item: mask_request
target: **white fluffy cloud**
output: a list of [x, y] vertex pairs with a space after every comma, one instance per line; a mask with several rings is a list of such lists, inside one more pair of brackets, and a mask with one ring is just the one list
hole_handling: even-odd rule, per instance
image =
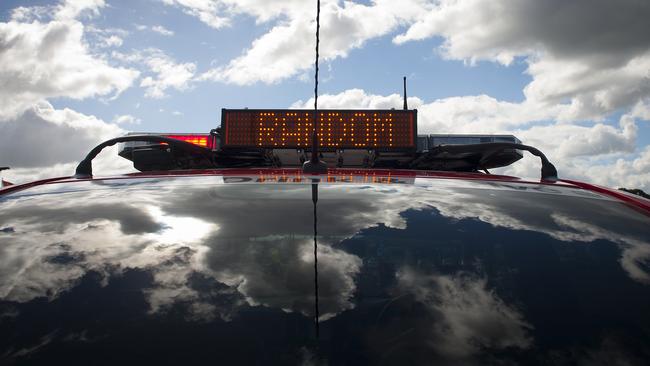
[[471, 63], [481, 60], [495, 61], [507, 65], [517, 57], [523, 57], [529, 65], [528, 72], [534, 80], [523, 90], [528, 100], [551, 105], [570, 102], [571, 108], [557, 118], [565, 120], [598, 118], [617, 109], [632, 106], [641, 98], [650, 96], [650, 43], [645, 35], [650, 34], [650, 3], [636, 0], [609, 1], [605, 0], [552, 1], [516, 0], [482, 1], [478, 0], [441, 0], [403, 33], [393, 38], [396, 44], [434, 37], [443, 37], [442, 54], [447, 58], [465, 60]]
[[[346, 56], [351, 50], [361, 47], [370, 39], [399, 32], [393, 39], [397, 47], [406, 42], [438, 37], [444, 41], [439, 51], [444, 57], [466, 61], [470, 64], [484, 60], [510, 65], [517, 57], [527, 63], [532, 80], [524, 90], [527, 103], [522, 113], [535, 109], [538, 113], [563, 105], [562, 113], [550, 113], [556, 120], [565, 121], [601, 119], [618, 109], [631, 107], [641, 99], [650, 97], [650, 45], [645, 34], [650, 34], [650, 3], [633, 0], [625, 0], [614, 3], [606, 0], [569, 2], [563, 1], [506, 0], [488, 1], [473, 0], [403, 1], [373, 0], [368, 3], [334, 0], [322, 1], [321, 57], [325, 61]], [[248, 85], [258, 82], [273, 83], [299, 75], [312, 67], [314, 39], [314, 3], [293, 0], [270, 1], [250, 0], [163, 0], [168, 4], [177, 6], [212, 26], [218, 27], [227, 26], [235, 15], [242, 14], [251, 16], [259, 22], [273, 22], [269, 30], [254, 41], [242, 55], [201, 75], [198, 79]], [[515, 115], [521, 108], [518, 104], [506, 110]], [[454, 99], [446, 101], [450, 107], [455, 107]], [[218, 25], [207, 19], [219, 18]], [[517, 118], [528, 120], [526, 116]]]
[[[260, 2], [251, 0], [242, 2], [226, 1], [219, 2], [232, 13], [243, 13], [252, 15], [259, 21], [266, 21], [275, 17], [281, 18], [267, 33], [254, 41], [249, 49], [241, 56], [231, 61], [227, 65], [215, 68], [203, 74], [200, 79], [222, 81], [242, 85], [248, 85], [257, 82], [274, 83], [297, 75], [313, 66], [315, 38], [314, 4], [307, 2], [299, 3], [295, 1], [266, 2], [259, 8]], [[421, 8], [418, 1], [412, 1], [401, 3], [385, 0], [377, 0], [368, 5], [353, 2], [323, 1], [321, 13], [321, 43], [320, 48], [321, 58], [325, 61], [347, 56], [352, 49], [362, 47], [367, 40], [385, 35], [394, 30], [402, 23], [414, 20]]]
[[[559, 105], [549, 108], [530, 102], [515, 103], [500, 101], [484, 95], [446, 98], [427, 103], [416, 97], [409, 97], [409, 107], [418, 109], [418, 133], [465, 133], [514, 134], [526, 143], [539, 148], [557, 165], [561, 177], [587, 180], [608, 186], [650, 188], [650, 148], [640, 152], [636, 150], [637, 135], [637, 120], [648, 118], [648, 105], [640, 102], [628, 113], [621, 117], [617, 127], [603, 123], [582, 123], [552, 122], [569, 109], [571, 105]], [[327, 94], [319, 96], [319, 108], [359, 108], [363, 109], [382, 108], [401, 108], [402, 98], [398, 93], [386, 96], [369, 94], [359, 89], [350, 89], [337, 94]], [[522, 161], [501, 171], [507, 174], [535, 178], [539, 178], [539, 159], [527, 155]], [[291, 108], [313, 108], [313, 98], [306, 101], [297, 101]]]
[[163, 26], [159, 25], [154, 25], [156, 26], [151, 27], [151, 30], [162, 35], [167, 36], [173, 36], [175, 33], [172, 31], [168, 29]]
[[142, 120], [138, 118], [128, 114], [124, 115], [117, 115], [114, 117], [112, 122], [118, 124], [139, 124]]
[[196, 69], [195, 63], [177, 63], [169, 57], [160, 52], [157, 52], [146, 58], [145, 63], [156, 76], [147, 76], [141, 81], [140, 86], [146, 88], [145, 96], [152, 98], [162, 98], [166, 96], [165, 91], [169, 88], [173, 88], [182, 91], [188, 89]]
[[104, 48], [117, 47], [121, 46], [123, 43], [123, 39], [115, 35], [110, 35], [110, 36], [103, 38], [97, 45]]
[[187, 14], [196, 17], [209, 26], [217, 29], [229, 25], [230, 23], [228, 18], [219, 14], [222, 8], [218, 1], [206, 0], [162, 0], [164, 4], [178, 6]]
[[[327, 94], [319, 96], [319, 108], [332, 108], [353, 109], [357, 108], [362, 109], [380, 109], [401, 108], [403, 103], [403, 97], [397, 94], [392, 94], [387, 96], [368, 94], [363, 89], [350, 89], [337, 94]], [[313, 108], [314, 99], [310, 98], [309, 100], [305, 101], [300, 100], [292, 104], [290, 108]], [[409, 108], [419, 108], [423, 105], [423, 101], [416, 97], [408, 97]]]
[[[86, 11], [95, 12], [103, 5], [103, 1], [69, 1], [49, 10], [54, 11], [54, 16], [47, 22], [42, 22], [33, 18], [42, 15], [43, 10], [31, 10], [24, 8], [20, 11], [15, 11], [10, 21], [0, 23], [0, 82], [3, 86], [0, 90], [0, 119], [12, 118], [17, 116], [32, 105], [46, 98], [65, 97], [79, 99], [121, 92], [130, 86], [138, 75], [137, 71], [125, 68], [112, 67], [104, 60], [91, 54], [83, 41], [84, 25], [73, 17]], [[112, 40], [113, 46], [117, 40]]]
[[[397, 2], [386, 0], [358, 1], [324, 0], [322, 4], [321, 55], [324, 61], [344, 57], [370, 40], [381, 36], [392, 35], [395, 45], [437, 37], [443, 42], [439, 51], [444, 57], [474, 63], [485, 60], [510, 65], [515, 59], [527, 64], [531, 81], [524, 89], [525, 100], [520, 103], [501, 101], [487, 95], [458, 96], [429, 101], [411, 97], [408, 104], [419, 109], [420, 132], [463, 133], [513, 133], [527, 142], [543, 149], [559, 166], [563, 176], [585, 179], [609, 185], [622, 185], [650, 188], [649, 150], [637, 148], [637, 120], [650, 120], [650, 43], [645, 35], [650, 33], [650, 3], [628, 0], [613, 3], [605, 0], [581, 0], [571, 3], [562, 1], [502, 0], [487, 2], [475, 0], [409, 0]], [[246, 85], [258, 82], [273, 83], [302, 74], [313, 66], [314, 3], [298, 0], [162, 0], [214, 28], [228, 27], [239, 15], [249, 16], [268, 29], [239, 56], [223, 65], [198, 75], [196, 63], [175, 60], [159, 49], [147, 49], [129, 54], [113, 52], [112, 59], [133, 67], [115, 67], [94, 52], [106, 52], [102, 47], [119, 47], [127, 34], [93, 29], [79, 20], [96, 16], [105, 5], [104, 0], [68, 0], [53, 6], [20, 7], [13, 10], [9, 21], [0, 25], [0, 82], [4, 86], [0, 92], [0, 126], [6, 130], [22, 121], [57, 124], [33, 111], [48, 98], [65, 97], [77, 99], [118, 94], [133, 84], [140, 74], [135, 67], [147, 69], [139, 83], [148, 98], [163, 98], [171, 90], [188, 90], [194, 80], [211, 80]], [[321, 107], [342, 108], [400, 108], [400, 95], [371, 95], [357, 88], [319, 98]], [[538, 161], [528, 157], [505, 172], [527, 176], [537, 176]], [[616, 124], [608, 123], [614, 111], [625, 113]], [[139, 26], [164, 34], [172, 32], [160, 26]], [[312, 101], [298, 101], [292, 106], [312, 108]]]
[[85, 13], [92, 15], [98, 15], [100, 9], [106, 5], [104, 0], [64, 0], [57, 6], [56, 11], [55, 17], [58, 19], [72, 19], [76, 18]]
[[[533, 80], [524, 90], [527, 100], [548, 107], [567, 102], [572, 106], [556, 117], [562, 120], [591, 119], [634, 104], [640, 98], [650, 96], [650, 46], [645, 35], [650, 33], [650, 4], [632, 0], [626, 0], [614, 3], [605, 0], [569, 2], [554, 0], [545, 2], [504, 0], [486, 2], [478, 0], [400, 1], [375, 0], [367, 4], [348, 1], [330, 0], [322, 3], [321, 55], [324, 61], [344, 57], [353, 49], [361, 47], [367, 40], [386, 35], [407, 27], [393, 39], [396, 44], [436, 37], [443, 38], [442, 54], [447, 58], [464, 60], [472, 63], [482, 60], [496, 61], [509, 66], [517, 56], [529, 64], [528, 72]], [[312, 67], [314, 22], [314, 5], [308, 2], [291, 0], [273, 1], [245, 0], [163, 0], [168, 4], [173, 4], [213, 26], [206, 18], [220, 18], [217, 27], [226, 26], [236, 14], [247, 14], [260, 22], [276, 21], [266, 33], [254, 41], [242, 55], [201, 75], [201, 79], [248, 85], [258, 82], [273, 83], [295, 76]]]
[[[124, 134], [125, 130], [115, 125], [106, 123], [96, 117], [82, 114], [69, 109], [58, 110], [47, 102], [40, 102], [16, 118], [0, 122], [0, 163], [13, 168], [3, 173], [4, 178], [15, 183], [50, 177], [72, 175], [77, 163], [82, 160], [86, 153], [101, 141]], [[99, 167], [95, 171], [101, 174], [108, 174], [120, 171], [133, 171], [130, 162], [115, 157], [117, 151], [113, 148], [105, 151], [98, 158]]]
[[[125, 133], [122, 129], [92, 116], [82, 114], [67, 108], [55, 109], [46, 99], [60, 97], [82, 99], [120, 93], [131, 85], [140, 73], [136, 70], [112, 66], [102, 57], [93, 53], [85, 40], [86, 28], [77, 18], [96, 16], [105, 4], [103, 0], [67, 0], [57, 5], [38, 7], [21, 7], [14, 10], [8, 22], [0, 22], [0, 84], [4, 86], [0, 90], [0, 163], [15, 168], [4, 174], [7, 179], [20, 182], [39, 178], [73, 174], [75, 165], [88, 150], [104, 139]], [[98, 41], [95, 47], [112, 47], [121, 45], [120, 32], [99, 30], [89, 27], [90, 31]], [[118, 161], [107, 164], [124, 167], [124, 163]]]
[[166, 36], [172, 36], [176, 33], [173, 31], [168, 29], [161, 25], [155, 25], [150, 27], [145, 25], [140, 24], [136, 24], [135, 27], [137, 30], [142, 31], [150, 30], [161, 35]]
[[[441, 0], [421, 7], [415, 21], [392, 40], [397, 44], [439, 37], [444, 41], [439, 51], [446, 58], [465, 61], [470, 65], [483, 60], [509, 65], [518, 57], [527, 63], [532, 80], [524, 89], [525, 101], [518, 103], [501, 101], [486, 95], [451, 97], [425, 103], [414, 98], [409, 104], [419, 109], [419, 131], [430, 133], [513, 133], [529, 144], [540, 147], [555, 161], [564, 177], [584, 179], [611, 186], [630, 186], [650, 188], [648, 148], [637, 151], [637, 120], [650, 120], [650, 43], [645, 35], [650, 33], [650, 3], [628, 0], [613, 3], [606, 0], [569, 2], [553, 0], [547, 2], [504, 0], [486, 2], [477, 0]], [[338, 94], [321, 96], [321, 107], [373, 108], [378, 106], [400, 108], [400, 95], [382, 96], [370, 95], [360, 90], [349, 90]], [[539, 171], [537, 158], [526, 157], [522, 162], [503, 171], [510, 174], [535, 177]], [[617, 126], [602, 122], [617, 111], [625, 111]], [[311, 108], [311, 101], [297, 103], [293, 106]]]
[[[542, 121], [550, 119], [567, 107], [558, 106], [551, 108], [547, 108], [531, 103], [516, 103], [500, 101], [486, 95], [453, 97], [436, 100], [430, 103], [426, 103], [418, 97], [408, 97], [408, 107], [419, 109], [418, 130], [423, 133], [504, 133], [517, 126], [525, 125], [533, 121]], [[403, 104], [403, 97], [397, 93], [386, 96], [370, 94], [361, 89], [350, 89], [337, 94], [327, 94], [319, 96], [319, 107], [333, 109], [338, 108], [387, 109], [392, 108], [401, 109]], [[313, 108], [313, 97], [306, 101], [299, 101], [292, 104], [291, 108]]]
[[278, 17], [291, 13], [295, 14], [300, 13], [304, 13], [308, 9], [313, 9], [315, 3], [311, 3], [303, 0], [276, 0], [272, 1], [250, 0], [161, 0], [165, 4], [179, 8], [186, 14], [196, 17], [202, 22], [211, 27], [217, 29], [231, 25], [233, 16], [240, 14], [247, 14], [256, 18], [258, 22], [265, 22]]
[[530, 144], [553, 151], [555, 155], [561, 158], [571, 158], [581, 156], [595, 156], [616, 153], [634, 153], [637, 135], [637, 127], [634, 119], [626, 115], [619, 120], [620, 129], [600, 123], [589, 126], [562, 124], [555, 124], [540, 126], [534, 126], [519, 133], [520, 137]]
[[153, 48], [148, 48], [142, 51], [137, 51], [127, 54], [113, 51], [111, 56], [115, 59], [128, 64], [135, 64], [146, 67], [148, 69], [140, 83], [141, 87], [145, 88], [145, 96], [151, 98], [159, 99], [167, 96], [166, 91], [171, 88], [181, 91], [188, 90], [191, 86], [196, 70], [196, 64], [191, 62], [179, 63], [159, 49]]

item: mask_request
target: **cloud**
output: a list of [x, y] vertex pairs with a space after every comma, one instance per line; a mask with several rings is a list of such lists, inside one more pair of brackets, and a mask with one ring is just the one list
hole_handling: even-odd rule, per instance
[[[633, 0], [627, 0], [614, 4], [604, 0], [569, 3], [555, 0], [541, 4], [535, 1], [500, 0], [486, 3], [478, 0], [443, 0], [435, 3], [413, 0], [397, 3], [379, 0], [364, 4], [331, 0], [322, 2], [321, 56], [324, 61], [346, 56], [353, 49], [362, 47], [367, 40], [390, 34], [405, 26], [407, 30], [393, 38], [396, 44], [442, 36], [441, 52], [446, 58], [463, 60], [473, 63], [483, 60], [493, 61], [508, 65], [519, 57], [529, 64], [528, 71], [533, 80], [524, 90], [527, 100], [535, 104], [552, 108], [563, 102], [571, 105], [557, 119], [570, 120], [599, 118], [620, 108], [628, 107], [650, 94], [650, 45], [643, 35], [650, 32], [647, 19], [650, 14], [650, 5]], [[314, 39], [313, 5], [293, 1], [262, 2], [257, 0], [238, 2], [228, 0], [180, 1], [168, 0], [167, 4], [174, 4], [188, 11], [202, 12], [209, 10], [210, 14], [226, 18], [221, 27], [237, 14], [246, 14], [261, 22], [275, 21], [270, 30], [254, 41], [242, 55], [201, 75], [200, 79], [247, 85], [259, 82], [272, 83], [300, 75], [312, 67]]]
[[[90, 53], [84, 39], [84, 25], [73, 17], [88, 13], [96, 13], [103, 5], [103, 1], [68, 1], [56, 7], [53, 18], [46, 22], [35, 19], [42, 15], [42, 10], [23, 10], [13, 13], [13, 17], [7, 22], [0, 22], [0, 82], [3, 86], [0, 90], [0, 120], [15, 118], [27, 109], [46, 98], [63, 97], [79, 99], [104, 95], [112, 93], [118, 94], [130, 87], [139, 74], [136, 70], [111, 66], [105, 60]], [[109, 38], [109, 43], [116, 46], [119, 40]], [[32, 20], [23, 22], [21, 19]]]
[[562, 124], [554, 124], [542, 126], [535, 126], [517, 133], [519, 138], [534, 146], [537, 146], [562, 159], [569, 159], [580, 156], [596, 156], [617, 153], [630, 153], [635, 152], [637, 136], [637, 127], [633, 118], [626, 115], [621, 118], [619, 123], [620, 129], [600, 123], [589, 126]]
[[[83, 114], [70, 109], [56, 109], [47, 102], [40, 102], [17, 117], [0, 122], [0, 164], [12, 167], [12, 169], [3, 173], [4, 179], [17, 183], [39, 179], [73, 175], [77, 163], [95, 146], [104, 140], [125, 134], [126, 131], [116, 125], [107, 123], [93, 116]], [[104, 150], [94, 161], [95, 172], [101, 175], [129, 172], [133, 171], [132, 164], [124, 159], [117, 157], [117, 147], [112, 147]]]
[[125, 63], [142, 65], [148, 68], [149, 72], [144, 72], [145, 77], [140, 81], [140, 86], [145, 88], [145, 96], [150, 98], [159, 99], [167, 96], [166, 92], [170, 87], [179, 91], [184, 91], [189, 89], [194, 78], [196, 68], [196, 64], [191, 62], [183, 63], [178, 63], [160, 49], [152, 48], [148, 48], [142, 51], [135, 51], [127, 54], [115, 51], [110, 55], [115, 59]]
[[[89, 49], [85, 37], [90, 36], [96, 48], [120, 46], [125, 32], [118, 29], [99, 29], [92, 26], [87, 27], [75, 18], [96, 15], [105, 5], [103, 1], [76, 1], [68, 0], [56, 5], [37, 7], [21, 7], [14, 10], [9, 21], [0, 25], [0, 83], [4, 86], [0, 91], [0, 158], [3, 164], [11, 166], [12, 170], [4, 175], [10, 181], [19, 182], [47, 177], [71, 175], [77, 162], [81, 160], [90, 149], [103, 140], [123, 134], [124, 130], [92, 116], [82, 114], [68, 108], [56, 109], [45, 99], [57, 97], [66, 97], [80, 99], [114, 93], [118, 94], [130, 86], [139, 73], [131, 69], [112, 67], [102, 58], [93, 54]], [[112, 157], [108, 159], [102, 154], [98, 159], [99, 164], [129, 171], [128, 165]]]
[[[212, 80], [243, 85], [249, 85], [257, 82], [274, 83], [297, 75], [313, 66], [314, 40], [315, 27], [313, 3], [299, 5], [295, 2], [282, 1], [277, 4], [267, 6], [270, 10], [268, 14], [282, 15], [281, 20], [266, 33], [254, 41], [249, 49], [241, 56], [230, 61], [228, 65], [215, 68], [201, 75], [200, 80]], [[342, 57], [346, 57], [351, 50], [362, 47], [367, 40], [387, 34], [395, 29], [402, 23], [415, 18], [419, 10], [418, 2], [411, 1], [399, 4], [386, 0], [377, 0], [368, 5], [351, 2], [327, 1], [322, 3], [321, 18], [321, 38], [320, 53], [322, 62]], [[249, 1], [243, 3], [224, 1], [231, 12], [250, 14], [257, 17], [258, 21], [266, 21], [272, 17], [254, 7], [261, 2]]]
[[[397, 94], [393, 94], [386, 96], [367, 94], [363, 89], [349, 89], [337, 94], [325, 94], [319, 96], [319, 108], [364, 109], [381, 109], [402, 108], [403, 102], [403, 97]], [[309, 100], [305, 101], [300, 100], [292, 104], [289, 108], [306, 109], [313, 108], [314, 98], [310, 98]], [[423, 105], [423, 101], [416, 97], [408, 97], [409, 108], [418, 108]]]
[[114, 117], [112, 122], [118, 124], [140, 124], [142, 120], [138, 118], [128, 114], [124, 115], [117, 115]]
[[[561, 177], [590, 181], [609, 186], [631, 186], [650, 190], [650, 155], [647, 149], [640, 151], [636, 148], [638, 133], [637, 120], [647, 118], [650, 113], [647, 102], [641, 101], [619, 119], [618, 126], [595, 122], [589, 123], [553, 122], [573, 107], [569, 105], [558, 105], [550, 107], [528, 101], [517, 103], [501, 101], [485, 95], [444, 98], [428, 102], [416, 97], [409, 97], [409, 107], [418, 109], [418, 133], [459, 133], [514, 134], [524, 142], [541, 149], [557, 165]], [[319, 108], [401, 108], [402, 96], [395, 94], [386, 96], [370, 94], [360, 89], [349, 89], [336, 94], [326, 94], [319, 96]], [[525, 177], [539, 178], [539, 159], [526, 154], [524, 159], [499, 172]], [[296, 101], [290, 108], [313, 108], [312, 98], [306, 101]], [[602, 161], [613, 158], [618, 159], [614, 163]]]
[[641, 98], [650, 96], [650, 44], [644, 34], [650, 34], [650, 3], [633, 0], [625, 0], [614, 3], [605, 0], [564, 2], [559, 0], [540, 2], [532, 0], [504, 0], [485, 2], [477, 0], [441, 0], [394, 40], [398, 44], [435, 37], [443, 37], [442, 53], [445, 57], [474, 63], [481, 60], [495, 61], [509, 66], [519, 56], [529, 64], [528, 71], [533, 80], [524, 90], [527, 100], [551, 105], [569, 102], [572, 108], [558, 118], [565, 120], [599, 118], [618, 109], [632, 106]]
[[48, 15], [52, 13], [52, 6], [34, 6], [26, 7], [20, 6], [13, 9], [11, 13], [10, 19], [17, 22], [31, 22], [39, 20], [49, 16]]
[[140, 24], [136, 24], [135, 27], [138, 31], [141, 31], [150, 30], [161, 35], [166, 36], [172, 36], [176, 33], [173, 31], [168, 29], [161, 25], [155, 25], [150, 27], [145, 25]]
[[[430, 101], [410, 97], [409, 105], [419, 108], [420, 132], [465, 133], [512, 133], [542, 149], [558, 164], [564, 176], [618, 186], [650, 187], [647, 149], [637, 150], [637, 120], [650, 120], [650, 45], [647, 41], [649, 5], [640, 1], [626, 0], [614, 4], [603, 0], [569, 3], [557, 0], [546, 2], [505, 0], [482, 2], [474, 0], [402, 1], [375, 0], [367, 2], [349, 2], [325, 0], [322, 5], [322, 56], [325, 61], [347, 56], [353, 50], [378, 37], [391, 36], [396, 45], [436, 37], [442, 39], [441, 54], [446, 58], [463, 60], [470, 64], [485, 60], [505, 64], [524, 61], [533, 80], [524, 89], [526, 99], [520, 103], [502, 101], [487, 95], [459, 96]], [[175, 7], [215, 28], [227, 26], [239, 15], [249, 16], [268, 30], [237, 58], [197, 76], [195, 63], [175, 60], [160, 50], [150, 49], [129, 54], [113, 52], [112, 59], [134, 67], [113, 67], [101, 53], [101, 47], [119, 47], [127, 33], [123, 31], [100, 30], [79, 21], [97, 16], [106, 5], [103, 0], [67, 0], [55, 5], [15, 8], [6, 24], [0, 22], [0, 82], [4, 86], [0, 91], [0, 126], [7, 132], [21, 121], [52, 127], [51, 120], [33, 112], [45, 99], [61, 97], [79, 99], [118, 94], [131, 86], [140, 74], [135, 68], [148, 68], [139, 84], [150, 98], [165, 98], [170, 89], [183, 91], [191, 88], [193, 80], [214, 80], [236, 84], [273, 83], [302, 74], [311, 68], [313, 59], [314, 4], [299, 0], [162, 0], [165, 4]], [[400, 108], [400, 95], [374, 95], [359, 89], [350, 89], [338, 94], [321, 96], [321, 107]], [[519, 175], [537, 176], [538, 161], [529, 157], [504, 171]], [[54, 163], [53, 172], [67, 171], [68, 160]], [[618, 123], [608, 121], [613, 111], [625, 113]], [[295, 102], [292, 107], [311, 107], [311, 100]], [[170, 31], [161, 26], [152, 26], [151, 31]], [[71, 128], [60, 123], [62, 131]], [[107, 135], [99, 134], [97, 142]]]
[[87, 25], [84, 25], [84, 38], [90, 49], [97, 54], [101, 54], [105, 48], [120, 48], [124, 42], [124, 38], [130, 34], [127, 30], [120, 28], [100, 28], [88, 23]]
[[650, 26], [646, 20], [650, 12], [650, 4], [633, 0], [624, 0], [614, 3], [604, 0], [581, 0], [568, 3], [558, 0], [553, 0], [540, 3], [533, 0], [500, 0], [487, 3], [479, 0], [440, 0], [427, 12], [420, 14], [418, 21], [411, 25], [406, 32], [393, 38], [396, 43], [441, 36], [445, 38], [444, 53], [451, 58], [477, 60], [486, 59], [509, 63], [517, 56], [526, 55], [542, 50], [556, 57], [569, 58], [593, 57], [596, 63], [622, 66], [621, 61], [645, 53], [649, 45], [644, 35], [650, 32]]
[[155, 32], [164, 36], [173, 36], [174, 34], [174, 32], [166, 28], [161, 25], [156, 25], [152, 27], [151, 26], [151, 30]]
[[[650, 33], [650, 4], [634, 0], [625, 0], [614, 4], [607, 0], [568, 2], [553, 0], [542, 3], [532, 0], [500, 0], [488, 2], [477, 0], [443, 0], [435, 2], [415, 0], [401, 1], [375, 0], [368, 3], [344, 2], [333, 0], [322, 3], [321, 60], [326, 61], [346, 57], [351, 50], [362, 47], [369, 40], [401, 31], [392, 38], [396, 45], [436, 37], [444, 40], [439, 50], [444, 58], [467, 61], [469, 65], [484, 60], [509, 65], [519, 58], [528, 65], [527, 72], [533, 79], [524, 90], [528, 109], [542, 114], [544, 110], [562, 108], [562, 113], [552, 113], [558, 121], [602, 119], [612, 112], [635, 105], [639, 100], [650, 96], [650, 44], [644, 35]], [[167, 4], [174, 5], [200, 18], [207, 13], [221, 20], [216, 27], [227, 26], [233, 17], [242, 14], [251, 16], [259, 23], [268, 22], [273, 24], [267, 32], [255, 40], [241, 56], [199, 75], [199, 79], [246, 85], [257, 83], [276, 83], [288, 78], [299, 77], [312, 67], [315, 28], [313, 4], [293, 0], [273, 1], [245, 0], [165, 0]]]
[[146, 58], [145, 63], [157, 77], [148, 76], [141, 80], [140, 86], [146, 88], [145, 96], [158, 99], [166, 96], [165, 92], [169, 87], [181, 91], [188, 89], [195, 72], [196, 66], [194, 63], [176, 63], [169, 57], [161, 53], [156, 53]]
[[568, 60], [545, 57], [530, 63], [528, 71], [533, 77], [533, 81], [524, 89], [527, 99], [550, 105], [569, 100], [571, 108], [557, 118], [564, 121], [591, 119], [600, 119], [608, 114], [623, 108], [629, 108], [645, 98], [650, 97], [650, 44], [646, 53], [627, 60], [621, 60], [619, 64], [608, 64], [592, 63], [586, 59]]
[[218, 1], [204, 0], [162, 0], [164, 4], [176, 6], [180, 8], [187, 14], [196, 17], [209, 26], [216, 29], [224, 27], [230, 24], [229, 19], [220, 15], [221, 6]]
[[632, 158], [617, 158], [613, 163], [602, 163], [587, 161], [581, 161], [573, 165], [574, 169], [568, 176], [584, 177], [584, 179], [600, 185], [612, 187], [630, 187], [643, 189], [647, 192], [650, 191], [650, 147], [646, 146], [639, 154]]
[[109, 36], [101, 39], [96, 45], [98, 47], [105, 48], [116, 47], [120, 47], [123, 43], [123, 39], [117, 36], [113, 35]]
[[76, 18], [85, 13], [90, 15], [95, 16], [99, 14], [99, 9], [105, 7], [105, 4], [104, 0], [64, 0], [58, 5], [55, 16], [56, 19], [72, 19]]
[[[558, 168], [561, 178], [580, 180], [615, 188], [622, 187], [632, 187], [650, 191], [650, 147], [637, 148], [638, 131], [637, 122], [639, 115], [632, 112], [621, 116], [617, 127], [600, 123], [579, 124], [556, 123], [545, 125], [533, 126], [527, 129], [521, 129], [513, 131], [523, 142], [540, 148]], [[521, 161], [500, 171], [505, 174], [527, 177], [537, 177], [539, 170], [539, 160], [527, 154]]]
[[[309, 11], [313, 12], [315, 4], [310, 3], [302, 0], [277, 0], [273, 1], [251, 0], [162, 0], [165, 4], [179, 8], [185, 13], [195, 17], [210, 27], [217, 29], [232, 25], [232, 18], [238, 15], [244, 14], [253, 16], [259, 22], [266, 22], [276, 18], [280, 18], [290, 13], [295, 14]], [[323, 3], [336, 1], [324, 0]]]
[[0, 123], [0, 155], [2, 163], [14, 167], [32, 168], [37, 167], [45, 167], [56, 164], [81, 160], [85, 154], [103, 139], [107, 139], [124, 134], [124, 130], [114, 125], [108, 124], [94, 117], [82, 114], [69, 109], [57, 110], [50, 103], [42, 102], [17, 117]]
[[[417, 97], [408, 97], [409, 107], [418, 109], [418, 132], [423, 133], [488, 133], [503, 132], [511, 129], [516, 126], [524, 125], [533, 121], [546, 121], [562, 108], [546, 108], [528, 103], [516, 103], [500, 101], [486, 95], [454, 97], [440, 99], [427, 103]], [[386, 96], [370, 94], [361, 89], [349, 89], [336, 94], [324, 94], [319, 96], [319, 108], [348, 108], [355, 109], [392, 108], [401, 109], [403, 104], [403, 97], [397, 93]], [[306, 101], [298, 101], [292, 104], [290, 108], [313, 108], [313, 97]]]

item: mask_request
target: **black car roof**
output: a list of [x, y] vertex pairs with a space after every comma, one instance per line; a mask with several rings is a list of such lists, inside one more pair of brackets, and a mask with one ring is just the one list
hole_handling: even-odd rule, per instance
[[411, 178], [371, 182], [320, 179], [318, 186], [318, 269], [319, 336], [315, 330], [314, 260], [312, 182], [243, 176], [141, 177], [42, 185], [0, 196], [0, 360], [12, 363], [64, 362], [76, 364], [141, 363], [219, 363], [332, 364], [367, 363], [379, 364], [538, 363], [593, 363], [610, 357], [633, 364], [648, 360], [650, 316], [648, 216], [612, 197], [562, 184], [544, 185], [506, 181]]

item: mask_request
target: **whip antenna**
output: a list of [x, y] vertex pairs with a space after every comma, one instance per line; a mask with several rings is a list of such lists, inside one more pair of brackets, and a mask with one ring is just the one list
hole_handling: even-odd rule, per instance
[[403, 97], [404, 95], [403, 102], [403, 108], [404, 110], [408, 110], [407, 99], [407, 89], [406, 80], [406, 76], [404, 76], [403, 79], [403, 92], [404, 90]]
[[317, 0], [316, 32], [315, 61], [315, 76], [314, 99], [314, 119], [312, 135], [312, 146], [311, 159], [303, 164], [303, 172], [308, 173], [327, 173], [327, 164], [319, 159], [319, 143], [317, 131], [318, 131], [318, 86], [319, 64], [319, 44], [320, 14], [320, 0]]

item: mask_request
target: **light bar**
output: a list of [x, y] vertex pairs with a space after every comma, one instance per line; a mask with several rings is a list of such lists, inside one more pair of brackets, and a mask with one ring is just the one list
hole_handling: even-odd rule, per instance
[[427, 135], [418, 135], [417, 139], [418, 151], [427, 151], [439, 145], [479, 144], [486, 143], [502, 142], [517, 143], [522, 143], [519, 139], [512, 135], [472, 134], [431, 134]]
[[[318, 134], [321, 150], [331, 151], [339, 149], [415, 150], [417, 142], [417, 110], [319, 110]], [[289, 149], [305, 149], [311, 147], [311, 136], [314, 114], [313, 110], [282, 110], [222, 109], [222, 147]]]

